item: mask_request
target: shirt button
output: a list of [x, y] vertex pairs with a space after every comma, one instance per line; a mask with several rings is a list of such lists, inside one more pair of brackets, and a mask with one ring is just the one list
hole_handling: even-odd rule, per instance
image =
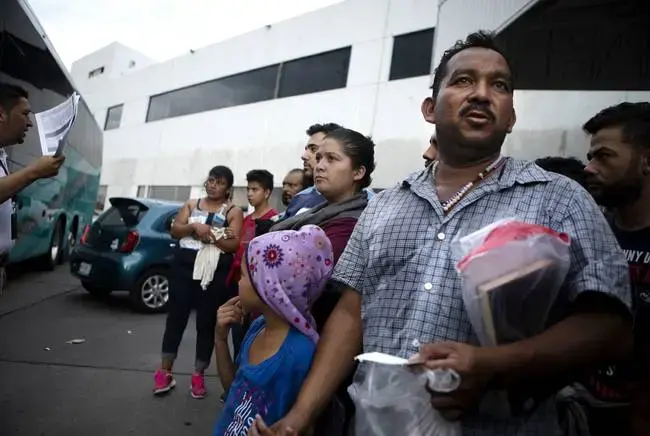
[[428, 291], [430, 291], [433, 287], [432, 283], [428, 282], [424, 284], [424, 289]]
[[438, 233], [437, 236], [438, 240], [442, 240], [441, 241], [445, 239], [445, 234], [441, 232], [442, 233]]

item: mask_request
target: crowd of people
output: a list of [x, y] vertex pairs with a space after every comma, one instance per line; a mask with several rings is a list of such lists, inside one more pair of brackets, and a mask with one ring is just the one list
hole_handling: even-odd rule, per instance
[[[176, 384], [171, 370], [192, 305], [197, 307], [197, 345], [191, 392], [196, 399], [206, 396], [204, 377], [214, 351], [225, 402], [215, 427], [214, 435], [335, 435], [354, 434], [354, 406], [346, 392], [356, 370], [354, 357], [362, 352], [379, 351], [407, 359], [417, 357], [429, 369], [451, 369], [460, 375], [461, 386], [453, 392], [432, 395], [431, 404], [446, 420], [461, 421], [462, 435], [650, 435], [650, 342], [648, 336], [650, 293], [650, 103], [621, 103], [598, 112], [582, 126], [590, 140], [586, 166], [577, 158], [549, 157], [530, 162], [502, 155], [502, 144], [517, 122], [513, 99], [516, 79], [506, 56], [489, 33], [477, 31], [447, 50], [436, 69], [431, 93], [422, 103], [421, 112], [434, 131], [424, 152], [424, 168], [402, 179], [397, 185], [376, 194], [369, 188], [375, 164], [374, 142], [366, 135], [333, 123], [311, 125], [303, 157], [304, 169], [291, 170], [283, 180], [283, 214], [268, 205], [275, 178], [266, 170], [251, 170], [247, 175], [249, 202], [253, 209], [247, 216], [229, 200], [234, 177], [229, 168], [217, 166], [207, 175], [204, 198], [190, 200], [183, 206], [170, 231], [181, 242], [170, 288], [170, 308], [163, 340], [161, 367], [155, 372], [155, 394], [167, 393]], [[507, 216], [570, 235], [570, 266], [552, 310], [552, 320], [541, 333], [516, 342], [481, 348], [464, 309], [452, 242], [458, 234], [472, 232]], [[215, 245], [221, 252], [212, 282], [204, 291], [191, 274], [198, 255], [205, 245]], [[510, 413], [495, 413], [493, 391], [508, 391]], [[232, 338], [234, 354], [227, 344]]]

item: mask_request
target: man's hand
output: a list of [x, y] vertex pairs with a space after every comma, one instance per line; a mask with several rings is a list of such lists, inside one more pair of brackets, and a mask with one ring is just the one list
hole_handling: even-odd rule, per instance
[[42, 156], [27, 166], [27, 168], [33, 175], [37, 179], [48, 178], [56, 176], [58, 173], [60, 168], [63, 164], [65, 160], [65, 156]]
[[432, 397], [432, 405], [447, 419], [451, 421], [458, 420], [463, 413], [477, 406], [485, 390], [493, 375], [491, 368], [489, 356], [490, 349], [477, 347], [461, 343], [449, 342], [427, 344], [421, 347], [419, 354], [412, 357], [410, 361], [424, 361], [424, 366], [428, 369], [452, 369], [461, 376], [461, 385], [457, 390], [449, 393], [440, 393], [429, 390]]
[[298, 436], [298, 432], [289, 427], [283, 425], [281, 421], [269, 428], [265, 423], [262, 418], [258, 415], [256, 419], [250, 429], [249, 428], [248, 436]]
[[244, 315], [239, 296], [237, 296], [232, 298], [219, 308], [217, 312], [217, 323], [215, 331], [215, 334], [217, 338], [223, 341], [227, 341], [228, 335], [232, 324], [241, 324], [244, 319]]

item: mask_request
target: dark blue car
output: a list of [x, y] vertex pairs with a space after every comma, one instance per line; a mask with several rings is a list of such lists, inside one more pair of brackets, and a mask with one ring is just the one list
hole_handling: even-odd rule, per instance
[[72, 252], [70, 260], [71, 273], [80, 279], [82, 286], [89, 292], [95, 295], [107, 295], [113, 291], [128, 291], [134, 308], [140, 311], [152, 313], [165, 311], [169, 297], [169, 270], [178, 243], [169, 233], [172, 222], [182, 205], [181, 203], [137, 198], [110, 198], [111, 207], [99, 217], [91, 226], [87, 226], [79, 243]]

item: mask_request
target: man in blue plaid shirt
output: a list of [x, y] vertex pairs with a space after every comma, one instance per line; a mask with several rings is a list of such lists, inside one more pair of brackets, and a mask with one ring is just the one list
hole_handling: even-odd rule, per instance
[[[543, 170], [533, 163], [499, 156], [505, 137], [514, 128], [513, 81], [510, 65], [490, 34], [478, 31], [445, 52], [435, 74], [432, 95], [421, 104], [425, 120], [437, 126], [437, 161], [403, 180], [399, 186], [378, 193], [363, 213], [332, 277], [341, 289], [341, 298], [324, 329], [311, 372], [292, 411], [281, 422], [259, 434], [292, 434], [287, 428], [300, 432], [313, 422], [353, 367], [353, 357], [360, 352], [378, 351], [408, 358], [418, 353], [429, 368], [451, 368], [460, 374], [463, 383], [456, 392], [432, 396], [432, 404], [447, 420], [461, 420], [463, 436], [541, 435], [550, 436], [561, 434], [553, 394], [574, 378], [575, 374], [619, 358], [631, 352], [632, 334], [629, 279], [626, 260], [607, 223], [591, 196], [573, 180]], [[454, 267], [458, 259], [451, 249], [453, 240], [505, 217], [549, 227], [571, 235], [570, 268], [552, 312], [553, 321], [543, 333], [512, 344], [480, 348], [463, 305], [460, 279]], [[512, 413], [496, 413], [493, 391], [508, 390]]]

